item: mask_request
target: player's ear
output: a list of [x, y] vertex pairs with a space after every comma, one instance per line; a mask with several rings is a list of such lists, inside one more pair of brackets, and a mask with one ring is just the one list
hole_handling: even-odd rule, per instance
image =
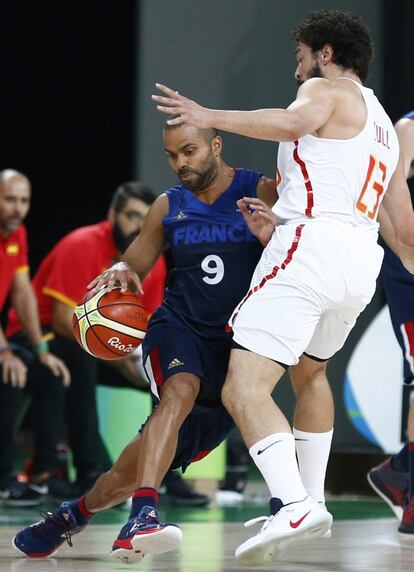
[[321, 48], [320, 53], [320, 58], [322, 62], [323, 66], [333, 61], [333, 49], [331, 44], [326, 44]]
[[221, 154], [222, 148], [222, 139], [220, 136], [216, 136], [212, 141], [212, 145], [214, 154], [217, 156]]

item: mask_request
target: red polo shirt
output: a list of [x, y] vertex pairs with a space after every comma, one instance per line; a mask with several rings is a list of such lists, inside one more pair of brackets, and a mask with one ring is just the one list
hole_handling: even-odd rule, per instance
[[2, 309], [9, 293], [16, 273], [21, 272], [29, 272], [27, 234], [25, 226], [22, 224], [6, 238], [0, 231], [0, 310]]
[[[97, 224], [76, 229], [60, 240], [42, 262], [33, 279], [32, 284], [38, 301], [41, 324], [45, 326], [51, 325], [52, 320], [53, 302], [57, 300], [74, 308], [82, 299], [87, 289], [87, 285], [98, 275], [111, 266], [116, 260], [116, 250], [109, 221], [103, 221]], [[150, 315], [159, 305], [163, 300], [166, 276], [166, 266], [165, 259], [161, 256], [143, 283], [144, 292], [143, 301], [146, 310]], [[7, 333], [8, 337], [19, 330], [20, 326], [15, 311], [11, 308], [9, 315]]]

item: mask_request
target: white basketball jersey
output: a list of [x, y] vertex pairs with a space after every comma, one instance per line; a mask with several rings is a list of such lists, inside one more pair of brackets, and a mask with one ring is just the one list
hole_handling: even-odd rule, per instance
[[398, 163], [399, 153], [398, 139], [391, 121], [371, 89], [354, 82], [360, 89], [367, 108], [367, 118], [365, 126], [357, 136], [346, 140], [319, 138], [312, 135], [306, 135], [294, 142], [280, 143], [278, 155], [278, 171], [277, 175], [279, 199], [273, 209], [281, 224], [288, 223], [300, 223], [322, 218], [326, 220], [342, 221], [353, 226], [364, 225], [366, 229], [378, 230], [377, 215], [379, 207], [392, 175]]

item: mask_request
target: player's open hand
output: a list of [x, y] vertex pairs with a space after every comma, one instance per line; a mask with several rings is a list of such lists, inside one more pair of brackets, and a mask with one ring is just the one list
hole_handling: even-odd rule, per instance
[[139, 277], [137, 274], [128, 263], [122, 261], [117, 263], [94, 279], [91, 283], [88, 284], [88, 289], [93, 289], [90, 295], [93, 295], [106, 286], [108, 291], [110, 291], [115, 287], [120, 287], [123, 294], [128, 290], [128, 284], [131, 284], [134, 290], [136, 290], [138, 294], [143, 294], [143, 288]]
[[214, 127], [211, 123], [211, 110], [203, 107], [194, 101], [187, 98], [163, 84], [156, 83], [156, 88], [164, 94], [162, 95], [152, 95], [152, 100], [158, 103], [156, 107], [158, 111], [172, 115], [179, 115], [176, 118], [167, 120], [167, 125], [175, 125], [183, 123], [187, 123], [193, 125], [198, 128], [205, 128]]
[[3, 375], [2, 383], [6, 384], [10, 383], [11, 386], [17, 388], [21, 388], [25, 387], [27, 379], [27, 368], [23, 361], [10, 350], [8, 349], [1, 353], [1, 363]]
[[277, 218], [269, 206], [265, 202], [258, 198], [252, 197], [245, 197], [237, 201], [237, 205], [246, 221], [249, 229], [253, 235], [257, 237], [260, 242], [265, 246], [269, 242], [272, 235], [277, 224]]
[[50, 370], [51, 370], [54, 375], [58, 377], [61, 377], [64, 387], [69, 387], [71, 379], [70, 377], [70, 373], [64, 362], [59, 358], [53, 354], [49, 352], [43, 352], [38, 357], [39, 361]]

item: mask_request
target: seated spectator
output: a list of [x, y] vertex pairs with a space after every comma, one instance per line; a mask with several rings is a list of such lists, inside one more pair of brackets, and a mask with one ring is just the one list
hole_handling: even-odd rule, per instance
[[[69, 385], [70, 375], [63, 361], [49, 352], [48, 344], [42, 338], [37, 303], [30, 281], [29, 271], [27, 235], [23, 222], [30, 208], [31, 186], [27, 177], [16, 171], [9, 169], [0, 172], [0, 311], [2, 310], [9, 295], [27, 340], [26, 348], [8, 340], [0, 326], [0, 496], [5, 504], [31, 506], [39, 503], [39, 490], [44, 495], [49, 492], [49, 483], [57, 464], [56, 450], [57, 440], [61, 430], [61, 424], [65, 387]], [[35, 453], [31, 480], [22, 488], [13, 475], [14, 463], [14, 431], [23, 389], [33, 400]]]

